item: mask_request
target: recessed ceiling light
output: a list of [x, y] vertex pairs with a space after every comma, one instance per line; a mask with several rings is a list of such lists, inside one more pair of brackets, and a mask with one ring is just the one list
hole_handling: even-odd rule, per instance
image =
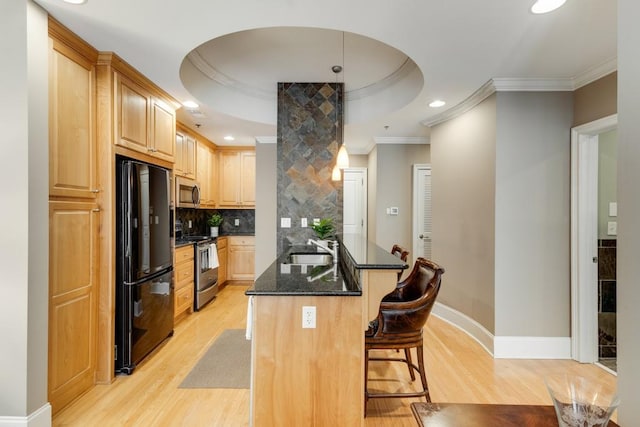
[[184, 101], [182, 105], [187, 108], [194, 108], [194, 109], [199, 107], [199, 105], [193, 101]]
[[445, 105], [446, 104], [444, 101], [440, 100], [435, 100], [430, 103], [429, 104], [430, 107], [435, 108], [441, 107]]
[[550, 12], [560, 7], [564, 4], [566, 0], [537, 0], [535, 4], [531, 8], [531, 12], [535, 14], [542, 14]]
[[87, 2], [87, 0], [62, 0], [66, 3], [77, 5], [79, 5], [83, 4]]
[[224, 137], [224, 140], [228, 141], [232, 141], [236, 138], [232, 137], [234, 136], [228, 135]]

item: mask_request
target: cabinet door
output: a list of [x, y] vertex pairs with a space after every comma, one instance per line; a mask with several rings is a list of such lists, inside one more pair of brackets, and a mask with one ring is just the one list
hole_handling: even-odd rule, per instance
[[53, 408], [54, 413], [93, 386], [96, 367], [96, 340], [97, 320], [96, 303], [98, 292], [98, 238], [99, 216], [96, 204], [91, 202], [49, 202], [49, 319], [48, 396]]
[[175, 137], [175, 152], [173, 173], [177, 176], [186, 176], [185, 169], [185, 143], [185, 135], [178, 132]]
[[200, 206], [204, 208], [211, 206], [210, 188], [209, 169], [210, 164], [209, 155], [210, 152], [208, 147], [204, 142], [197, 141], [197, 150], [196, 157], [197, 161], [196, 174], [196, 179], [200, 186], [201, 198]]
[[152, 148], [148, 146], [149, 138], [149, 124], [148, 120], [150, 108], [149, 105], [150, 99], [146, 90], [134, 82], [119, 74], [116, 74], [117, 98], [116, 102], [117, 116], [117, 128], [118, 134], [116, 140], [116, 144], [144, 153], [150, 153]]
[[255, 206], [255, 188], [256, 166], [256, 160], [255, 152], [251, 151], [252, 152], [241, 152], [241, 186], [240, 191], [241, 195], [240, 202], [243, 207], [250, 207]]
[[84, 198], [95, 198], [97, 190], [96, 180], [95, 127], [95, 103], [96, 81], [94, 65], [82, 56], [56, 40], [50, 38], [49, 131], [49, 196], [62, 196]]
[[229, 152], [221, 151], [219, 154], [219, 192], [218, 196], [220, 205], [227, 207], [236, 207], [239, 203], [240, 181], [240, 158], [238, 152]]
[[209, 194], [212, 206], [213, 207], [217, 206], [219, 198], [218, 179], [218, 154], [215, 149], [210, 148], [209, 155]]
[[184, 176], [192, 179], [196, 179], [196, 140], [192, 137], [186, 134], [185, 138], [184, 145], [183, 157], [184, 155], [183, 164]]
[[171, 108], [166, 103], [159, 99], [154, 99], [151, 108], [151, 140], [150, 147], [152, 154], [156, 157], [170, 162], [174, 162], [174, 155], [175, 145], [174, 141], [175, 131], [175, 111]]
[[244, 236], [246, 237], [228, 237], [228, 280], [253, 280], [255, 273], [255, 237]]
[[218, 276], [218, 282], [220, 286], [224, 284], [227, 280], [227, 248], [226, 241], [222, 243], [219, 237], [217, 246], [218, 252], [219, 263]]

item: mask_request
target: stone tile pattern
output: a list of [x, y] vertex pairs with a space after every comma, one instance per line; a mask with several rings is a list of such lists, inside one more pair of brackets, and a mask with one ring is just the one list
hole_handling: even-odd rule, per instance
[[[219, 228], [219, 235], [246, 234], [255, 234], [255, 209], [221, 209], [217, 210], [182, 208], [176, 208], [176, 219], [181, 221], [183, 225], [183, 233], [186, 235], [210, 235], [210, 230], [207, 221], [211, 214], [217, 211], [223, 216], [223, 221]], [[188, 230], [188, 221], [192, 220], [192, 228]], [[236, 218], [239, 219], [239, 226], [234, 226]]]
[[616, 311], [616, 239], [602, 239], [598, 241], [598, 314], [599, 358], [615, 358], [617, 354]]
[[[338, 234], [342, 232], [342, 182], [331, 180], [332, 170], [335, 164], [338, 151], [343, 139], [343, 83], [278, 83], [277, 156], [277, 252], [279, 256], [289, 245], [305, 243], [310, 238], [316, 238], [311, 228], [300, 228], [300, 218], [307, 218], [310, 226], [313, 218], [333, 217]], [[292, 228], [280, 228], [280, 221], [282, 217], [291, 218]]]

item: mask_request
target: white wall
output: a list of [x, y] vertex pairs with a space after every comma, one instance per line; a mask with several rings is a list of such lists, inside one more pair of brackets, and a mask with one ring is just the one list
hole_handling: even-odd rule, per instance
[[573, 116], [573, 96], [571, 92], [499, 92], [497, 96], [497, 119], [495, 197], [495, 336], [548, 337], [570, 337], [570, 132]]
[[[376, 223], [370, 225], [376, 228], [376, 237], [374, 241], [377, 245], [390, 251], [394, 244], [398, 244], [411, 251], [412, 245], [412, 192], [413, 174], [412, 165], [430, 163], [430, 145], [392, 144], [378, 144], [377, 149], [377, 175], [375, 211]], [[385, 210], [390, 207], [399, 207], [399, 215], [388, 215]], [[415, 259], [411, 253], [409, 261]]]
[[640, 132], [640, 58], [637, 51], [640, 44], [640, 29], [637, 19], [640, 14], [640, 3], [636, 0], [618, 0], [618, 198], [619, 203], [618, 215], [617, 289], [618, 363], [618, 388], [621, 401], [618, 414], [618, 423], [622, 426], [636, 426], [640, 417], [640, 394], [637, 389], [640, 382], [640, 335], [638, 328], [640, 321], [640, 265], [638, 259], [640, 248], [640, 194], [637, 187], [640, 182], [640, 144], [637, 139]]
[[377, 180], [378, 172], [378, 167], [377, 163], [378, 155], [377, 147], [376, 147], [369, 153], [368, 162], [368, 194], [367, 199], [368, 205], [367, 209], [368, 221], [368, 240], [375, 242], [377, 238], [377, 213], [376, 208], [378, 192]]
[[256, 199], [255, 222], [256, 249], [255, 254], [255, 273], [257, 279], [276, 258], [277, 244], [277, 145], [273, 143], [264, 143], [256, 142]]
[[[0, 161], [0, 198], [3, 208], [0, 230], [2, 241], [0, 248], [0, 270], [2, 294], [0, 301], [0, 333], [3, 343], [0, 347], [0, 417], [10, 416], [22, 420], [47, 404], [48, 240], [48, 63], [47, 15], [37, 6], [29, 0], [0, 2], [0, 23], [3, 29], [3, 36], [0, 40], [0, 56], [5, 58], [0, 86], [0, 113], [4, 138], [0, 142], [3, 155]], [[50, 413], [45, 409], [39, 418], [45, 425], [50, 423]]]
[[608, 221], [617, 221], [617, 217], [609, 217], [609, 203], [613, 202], [617, 202], [617, 186], [616, 182], [617, 172], [617, 128], [598, 135], [598, 149], [599, 153], [598, 168], [598, 239], [615, 239], [616, 236], [607, 235]]
[[496, 104], [495, 94], [464, 114], [432, 128], [431, 144], [433, 223], [432, 258], [446, 269], [439, 298], [439, 302], [464, 314], [479, 323], [490, 332], [494, 332], [495, 309], [494, 304], [494, 260], [495, 238], [494, 228], [495, 206]]

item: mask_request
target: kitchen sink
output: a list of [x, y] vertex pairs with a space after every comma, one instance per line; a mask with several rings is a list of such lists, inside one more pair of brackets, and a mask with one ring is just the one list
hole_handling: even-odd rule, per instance
[[328, 265], [333, 262], [332, 255], [327, 253], [291, 253], [287, 258], [287, 263], [292, 264], [317, 265]]

